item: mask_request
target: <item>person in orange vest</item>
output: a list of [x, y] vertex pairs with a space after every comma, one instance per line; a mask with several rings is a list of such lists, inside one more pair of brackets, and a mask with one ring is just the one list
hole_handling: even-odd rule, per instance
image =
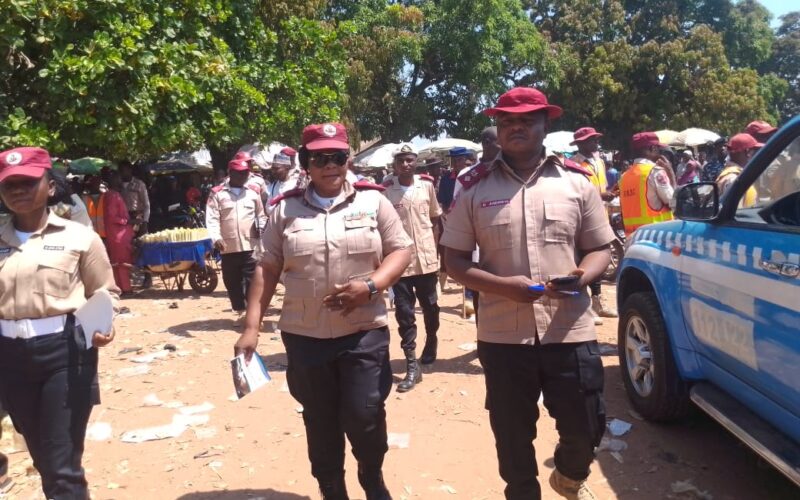
[[630, 168], [623, 173], [620, 179], [620, 202], [626, 236], [630, 236], [635, 230], [644, 225], [673, 219], [670, 203], [674, 194], [675, 186], [674, 174], [670, 162], [661, 154], [661, 148], [668, 147], [661, 143], [655, 132], [643, 132], [632, 135], [631, 148], [635, 159]]
[[[584, 127], [575, 131], [573, 135], [574, 140], [570, 144], [578, 147], [578, 152], [571, 159], [590, 173], [589, 180], [595, 186], [604, 202], [609, 202], [617, 196], [608, 190], [607, 172], [605, 163], [599, 154], [601, 133], [597, 132], [593, 127]], [[618, 313], [614, 307], [607, 304], [602, 295], [602, 279], [598, 280], [590, 285], [592, 304], [592, 311], [595, 316], [595, 325], [603, 324], [602, 317], [614, 318], [618, 317]]]
[[[744, 167], [752, 157], [758, 149], [765, 145], [757, 141], [752, 135], [745, 133], [742, 133], [732, 136], [727, 145], [729, 154], [729, 158], [719, 176], [716, 182], [721, 196], [729, 189], [742, 172]], [[745, 208], [754, 206], [757, 201], [757, 192], [755, 188], [751, 186], [745, 194], [744, 198], [740, 201], [740, 206]]]
[[88, 193], [83, 196], [83, 200], [94, 229], [104, 241], [106, 236], [104, 217], [105, 208], [104, 198], [105, 194], [101, 192], [100, 187], [101, 182], [100, 177], [93, 176], [87, 181]]

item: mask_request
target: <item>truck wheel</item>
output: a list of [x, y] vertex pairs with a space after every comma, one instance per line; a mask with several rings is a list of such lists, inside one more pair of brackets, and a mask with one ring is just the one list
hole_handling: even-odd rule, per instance
[[687, 414], [689, 409], [689, 398], [687, 385], [680, 377], [675, 363], [664, 320], [655, 294], [651, 292], [634, 293], [625, 300], [620, 316], [618, 331], [619, 361], [626, 392], [635, 410], [647, 419], [657, 421], [667, 421], [679, 418]]
[[188, 277], [191, 288], [196, 292], [200, 294], [210, 294], [215, 290], [218, 284], [218, 276], [214, 269], [207, 267], [192, 269], [189, 273]]
[[619, 266], [621, 262], [625, 252], [623, 244], [618, 239], [614, 239], [611, 244], [611, 260], [606, 270], [602, 276], [604, 280], [611, 281], [616, 281], [619, 270]]

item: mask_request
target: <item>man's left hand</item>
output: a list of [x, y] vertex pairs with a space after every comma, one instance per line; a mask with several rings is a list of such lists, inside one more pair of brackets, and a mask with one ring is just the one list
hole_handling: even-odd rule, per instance
[[[586, 286], [582, 279], [579, 279], [571, 285], [561, 286], [554, 285], [550, 282], [545, 284], [545, 291], [544, 295], [551, 299], [561, 300], [562, 299], [571, 297], [572, 296], [561, 293], [561, 291], [577, 291]], [[579, 268], [569, 273], [570, 276], [577, 276], [580, 278], [584, 275], [585, 271]]]

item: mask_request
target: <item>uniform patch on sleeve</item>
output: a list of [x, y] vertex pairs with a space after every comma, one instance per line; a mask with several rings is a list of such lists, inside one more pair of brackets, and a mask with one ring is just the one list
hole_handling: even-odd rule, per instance
[[506, 205], [510, 203], [510, 199], [499, 199], [501, 200], [496, 200], [486, 201], [482, 202], [480, 206], [482, 208], [486, 208]]

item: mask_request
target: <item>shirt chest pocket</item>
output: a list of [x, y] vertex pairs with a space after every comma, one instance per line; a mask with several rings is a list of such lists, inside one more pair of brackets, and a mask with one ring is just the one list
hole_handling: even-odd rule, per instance
[[45, 251], [41, 256], [37, 271], [37, 275], [34, 280], [34, 292], [56, 297], [64, 298], [69, 296], [77, 279], [77, 268], [80, 255], [76, 252], [51, 252]]
[[569, 243], [574, 241], [577, 229], [578, 211], [578, 207], [572, 204], [544, 203], [544, 230], [546, 243]]
[[478, 242], [481, 249], [492, 250], [507, 249], [513, 247], [513, 236], [512, 229], [510, 204], [498, 207], [494, 207], [478, 208], [479, 214], [477, 218], [479, 227], [478, 236]]
[[310, 255], [313, 253], [315, 237], [315, 223], [313, 219], [296, 219], [293, 223], [288, 226], [286, 230], [286, 257], [303, 256]]
[[415, 201], [415, 209], [419, 214], [420, 227], [424, 228], [432, 228], [433, 225], [430, 219], [430, 201], [425, 197], [422, 199]]
[[349, 254], [357, 254], [374, 252], [376, 247], [376, 240], [379, 238], [377, 228], [377, 221], [369, 217], [362, 217], [355, 219], [347, 219], [344, 221], [347, 250]]

